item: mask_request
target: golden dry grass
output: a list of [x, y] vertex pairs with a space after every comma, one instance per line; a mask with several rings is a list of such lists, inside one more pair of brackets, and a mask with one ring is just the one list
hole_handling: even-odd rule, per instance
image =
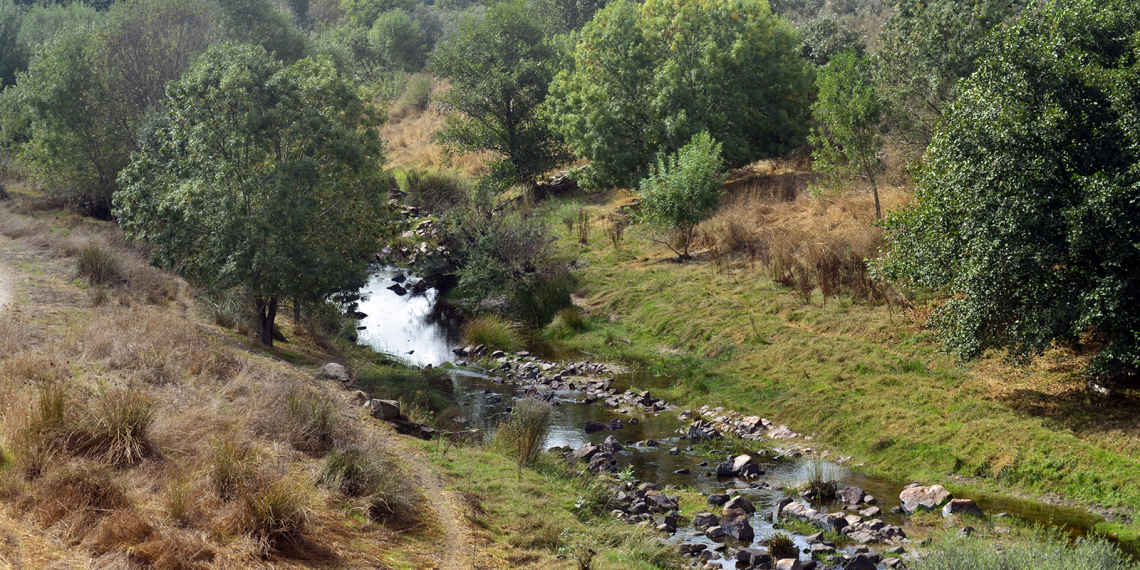
[[[389, 121], [382, 126], [380, 131], [381, 137], [387, 141], [387, 151], [386, 158], [389, 165], [400, 168], [434, 169], [439, 168], [453, 168], [469, 176], [477, 175], [492, 157], [491, 153], [468, 153], [448, 160], [445, 156], [442, 147], [432, 141], [432, 134], [444, 125], [445, 116], [435, 105], [423, 111], [394, 102], [389, 111]], [[445, 91], [450, 86], [445, 82], [435, 86], [433, 94]]]
[[[414, 568], [434, 565], [434, 541], [442, 538], [432, 524], [411, 528], [418, 541], [410, 548], [399, 536], [410, 531], [376, 524], [361, 524], [342, 505], [357, 500], [314, 483], [327, 446], [365, 441], [379, 449], [392, 444], [379, 425], [363, 418], [348, 391], [338, 384], [313, 381], [314, 370], [295, 367], [198, 315], [190, 289], [180, 280], [146, 265], [143, 251], [124, 243], [114, 228], [68, 216], [24, 216], [0, 206], [0, 261], [18, 277], [16, 305], [6, 310], [0, 325], [0, 444], [15, 466], [0, 468], [0, 532], [21, 526], [30, 539], [1, 544], [0, 567], [44, 567], [61, 558], [71, 567], [112, 564], [172, 569], [322, 566], [332, 568], [384, 567], [390, 549], [407, 549], [397, 557]], [[107, 286], [96, 304], [93, 287], [77, 274], [74, 255], [92, 242], [121, 258], [123, 279]], [[212, 483], [219, 439], [241, 448], [243, 462], [228, 494]], [[300, 420], [288, 414], [288, 394], [303, 394], [322, 405]], [[305, 347], [287, 346], [315, 365], [327, 357], [307, 338]]]

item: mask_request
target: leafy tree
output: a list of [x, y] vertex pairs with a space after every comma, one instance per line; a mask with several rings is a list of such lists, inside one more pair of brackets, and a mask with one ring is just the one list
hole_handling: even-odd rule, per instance
[[156, 245], [153, 260], [214, 289], [242, 287], [251, 293], [258, 313], [258, 336], [263, 343], [271, 346], [273, 322], [282, 297], [312, 302], [359, 289], [367, 280], [367, 263], [374, 254], [386, 200], [382, 162], [382, 142], [376, 130], [382, 118], [328, 62], [305, 59], [285, 68], [258, 46], [226, 44], [210, 48], [181, 80], [170, 85], [164, 126], [154, 133], [158, 143], [135, 155], [119, 179], [123, 189], [115, 195], [115, 213], [128, 237]]
[[0, 0], [0, 90], [16, 83], [16, 73], [26, 69], [28, 55], [24, 46], [18, 41], [18, 37], [23, 17], [13, 3], [9, 0]]
[[605, 6], [607, 0], [531, 0], [532, 4], [536, 6], [540, 11], [552, 19], [555, 32], [565, 33], [580, 29], [583, 25], [591, 20], [596, 12]]
[[1026, 360], [1058, 342], [1099, 346], [1087, 372], [1098, 374], [1135, 373], [1140, 369], [1140, 199], [1140, 67], [1135, 52], [1140, 43], [1140, 5], [1128, 0], [1060, 0], [1026, 9], [1018, 22], [997, 35], [977, 71], [963, 84], [929, 150], [916, 190], [917, 205], [887, 219], [889, 247], [881, 263], [885, 276], [919, 288], [939, 291], [951, 296], [933, 318], [950, 348], [965, 358], [977, 357], [989, 349], [1006, 349], [1014, 359]]
[[981, 40], [1015, 12], [1022, 3], [1005, 0], [899, 0], [895, 10], [880, 32], [876, 54], [877, 75], [883, 93], [888, 96], [893, 110], [892, 119], [895, 133], [909, 155], [914, 158], [921, 156], [932, 139], [945, 109], [956, 97], [958, 82], [973, 73], [984, 50]]
[[858, 32], [846, 28], [835, 14], [823, 14], [805, 23], [800, 30], [802, 38], [801, 55], [817, 66], [827, 65], [832, 56], [845, 51], [854, 51], [856, 55], [863, 56], [866, 50], [862, 38]]
[[467, 21], [455, 36], [437, 49], [432, 66], [437, 74], [451, 79], [452, 87], [441, 98], [457, 112], [448, 116], [442, 129], [434, 135], [450, 152], [491, 151], [501, 158], [489, 166], [495, 179], [529, 182], [568, 159], [560, 139], [552, 132], [539, 112], [556, 69], [559, 54], [539, 15], [522, 0], [499, 3], [488, 10], [481, 22]]
[[883, 144], [883, 116], [885, 108], [872, 75], [872, 66], [867, 58], [848, 51], [832, 57], [829, 64], [820, 69], [817, 79], [818, 98], [812, 106], [813, 115], [817, 125], [810, 139], [814, 147], [815, 169], [829, 175], [836, 184], [858, 176], [864, 176], [871, 186], [875, 201], [876, 218], [882, 218], [876, 179], [882, 168], [880, 154]]
[[217, 16], [219, 29], [223, 38], [233, 42], [259, 45], [286, 64], [292, 63], [304, 56], [306, 49], [306, 37], [290, 15], [281, 10], [272, 0], [218, 0]]
[[164, 99], [166, 83], [179, 77], [194, 58], [205, 50], [213, 27], [203, 5], [189, 0], [135, 0], [115, 4], [98, 30], [80, 28], [64, 31], [47, 45], [32, 62], [27, 75], [20, 82], [15, 95], [30, 116], [30, 141], [23, 145], [23, 154], [33, 179], [83, 213], [104, 218], [109, 216], [118, 173], [129, 161], [130, 154], [135, 148], [134, 133], [146, 115]]
[[411, 0], [342, 0], [341, 5], [351, 22], [357, 26], [367, 30], [372, 28], [379, 15], [398, 9], [409, 11], [415, 7], [415, 2]]
[[634, 186], [657, 154], [673, 152], [703, 130], [722, 143], [727, 167], [739, 167], [761, 158], [783, 154], [804, 141], [812, 87], [810, 66], [799, 56], [800, 42], [795, 29], [772, 14], [764, 0], [648, 0], [643, 4], [620, 0], [608, 4], [576, 36], [573, 67], [560, 73], [551, 88], [550, 112], [555, 126], [576, 153], [592, 161], [579, 180], [591, 187]]
[[680, 246], [674, 247], [674, 240], [665, 239], [656, 241], [664, 243], [677, 254], [679, 259], [690, 259], [689, 248], [694, 230], [699, 223], [711, 217], [718, 207], [724, 181], [721, 172], [721, 144], [713, 140], [709, 133], [703, 132], [696, 135], [674, 155], [667, 158], [659, 156], [655, 165], [650, 167], [648, 176], [641, 182], [640, 218], [650, 225], [676, 232]]
[[414, 72], [423, 69], [426, 60], [425, 41], [417, 22], [413, 20], [405, 10], [394, 10], [380, 15], [376, 20], [369, 34], [369, 41], [374, 52], [382, 62], [386, 69], [397, 71]]

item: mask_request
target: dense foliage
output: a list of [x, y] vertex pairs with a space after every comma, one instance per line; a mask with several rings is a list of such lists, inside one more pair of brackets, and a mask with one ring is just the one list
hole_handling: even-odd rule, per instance
[[551, 88], [550, 113], [555, 126], [578, 155], [592, 161], [580, 180], [593, 188], [634, 187], [658, 153], [673, 153], [694, 135], [705, 130], [723, 144], [726, 166], [738, 167], [764, 157], [778, 156], [804, 143], [811, 91], [811, 73], [808, 64], [799, 56], [800, 40], [794, 28], [771, 13], [765, 0], [649, 0], [643, 4], [622, 0], [608, 4], [576, 36], [573, 67], [559, 74]]
[[1136, 372], [1140, 367], [1140, 171], [1140, 13], [1140, 5], [1129, 1], [1063, 0], [1025, 10], [1019, 22], [997, 35], [975, 74], [962, 85], [930, 149], [916, 192], [917, 205], [889, 218], [890, 251], [883, 262], [887, 275], [915, 286], [952, 295], [934, 318], [950, 347], [966, 358], [977, 357], [989, 349], [1007, 349], [1014, 358], [1028, 358], [1059, 342], [1099, 347], [1088, 371], [1099, 374]]
[[655, 165], [651, 166], [648, 175], [641, 183], [640, 215], [642, 219], [651, 225], [677, 232], [674, 240], [662, 240], [682, 259], [689, 259], [689, 249], [694, 230], [699, 223], [712, 216], [719, 204], [724, 179], [721, 175], [721, 155], [722, 145], [714, 140], [706, 131], [697, 134], [673, 156], [659, 157]]
[[944, 109], [956, 98], [958, 81], [972, 74], [985, 50], [982, 39], [1016, 12], [1023, 3], [1006, 0], [900, 0], [878, 38], [879, 48], [876, 52], [877, 73], [882, 93], [888, 97], [894, 111], [892, 117], [899, 141], [914, 160], [921, 155], [937, 131]]
[[376, 250], [380, 223], [385, 217], [385, 182], [381, 167], [383, 145], [377, 133], [381, 117], [357, 95], [355, 87], [338, 74], [327, 60], [304, 59], [286, 68], [257, 46], [224, 44], [211, 48], [181, 80], [171, 84], [163, 116], [150, 138], [154, 143], [132, 157], [131, 165], [120, 176], [122, 190], [115, 195], [115, 213], [128, 237], [155, 244], [154, 260], [214, 289], [243, 288], [253, 296], [259, 316], [259, 338], [266, 344], [272, 344], [272, 325], [280, 299], [319, 302], [334, 294], [358, 290], [367, 279], [367, 265]]
[[446, 124], [435, 136], [454, 153], [490, 151], [500, 158], [490, 165], [491, 175], [500, 180], [529, 182], [569, 158], [560, 141], [539, 114], [558, 62], [557, 49], [540, 15], [522, 0], [515, 0], [495, 5], [489, 10], [482, 22], [467, 22], [452, 39], [437, 50], [431, 67], [440, 75], [452, 80], [452, 88], [441, 97], [455, 112], [448, 116]]

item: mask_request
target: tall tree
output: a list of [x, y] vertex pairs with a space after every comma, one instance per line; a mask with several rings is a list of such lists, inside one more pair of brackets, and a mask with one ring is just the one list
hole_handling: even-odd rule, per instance
[[306, 37], [290, 15], [286, 13], [271, 0], [218, 0], [217, 20], [223, 39], [234, 42], [254, 44], [262, 47], [268, 52], [287, 64], [293, 63], [303, 57], [306, 49]]
[[771, 13], [765, 0], [648, 0], [643, 4], [620, 0], [606, 5], [576, 36], [573, 65], [559, 74], [551, 87], [550, 110], [556, 127], [577, 154], [591, 160], [580, 181], [598, 188], [617, 186], [634, 187], [658, 154], [673, 153], [699, 132], [707, 131], [722, 144], [727, 167], [738, 167], [758, 159], [784, 153], [803, 143], [809, 111], [813, 72], [800, 54], [800, 40], [794, 28]]
[[212, 22], [203, 4], [189, 0], [131, 0], [115, 4], [97, 28], [67, 29], [47, 45], [31, 63], [27, 76], [20, 80], [16, 95], [31, 114], [31, 141], [24, 145], [23, 154], [35, 180], [85, 214], [101, 217], [110, 217], [111, 201], [119, 171], [128, 163], [130, 154], [135, 148], [134, 134], [143, 120], [165, 97], [165, 84], [179, 77], [194, 58], [204, 51], [212, 35]]
[[1099, 348], [1087, 371], [1096, 375], [1140, 372], [1140, 176], [1140, 62], [1135, 55], [1140, 42], [1140, 6], [1130, 0], [1056, 0], [1027, 8], [1017, 23], [999, 34], [976, 72], [963, 84], [929, 150], [916, 190], [917, 205], [887, 218], [889, 248], [882, 261], [886, 276], [918, 288], [943, 292], [949, 297], [933, 319], [950, 347], [966, 358], [977, 357], [989, 349], [1006, 349], [1016, 359], [1025, 360], [1058, 343], [1086, 343]]
[[383, 146], [378, 130], [382, 115], [359, 96], [352, 82], [340, 76], [330, 62], [304, 59], [286, 68], [258, 46], [225, 44], [209, 49], [182, 79], [170, 86], [164, 124], [154, 132], [155, 143], [136, 155], [119, 179], [123, 189], [115, 195], [115, 213], [128, 237], [156, 245], [154, 260], [206, 286], [223, 289], [240, 286], [252, 295], [258, 314], [258, 339], [271, 346], [273, 324], [281, 298], [317, 303], [335, 294], [356, 291], [367, 281], [367, 265], [376, 250], [386, 202], [382, 157]]
[[556, 69], [558, 53], [542, 17], [522, 0], [515, 0], [494, 5], [480, 22], [468, 20], [456, 35], [437, 49], [431, 66], [437, 74], [450, 79], [453, 87], [442, 96], [443, 101], [455, 110], [435, 137], [452, 152], [491, 151], [500, 158], [491, 164], [491, 174], [498, 179], [528, 182], [570, 158], [560, 140], [539, 112]]
[[891, 102], [893, 130], [902, 148], [913, 161], [921, 156], [937, 131], [937, 126], [946, 108], [957, 97], [957, 82], [973, 73], [984, 51], [983, 38], [1021, 8], [1025, 2], [1005, 0], [900, 0], [879, 35], [876, 56], [877, 77], [883, 92]]
[[883, 145], [883, 116], [885, 107], [872, 76], [872, 66], [868, 59], [850, 50], [831, 57], [829, 63], [820, 70], [816, 81], [818, 96], [812, 108], [816, 126], [809, 138], [814, 147], [815, 169], [828, 175], [833, 185], [843, 185], [857, 176], [865, 178], [871, 187], [874, 198], [876, 218], [882, 217], [879, 195], [876, 180], [883, 166], [879, 155]]

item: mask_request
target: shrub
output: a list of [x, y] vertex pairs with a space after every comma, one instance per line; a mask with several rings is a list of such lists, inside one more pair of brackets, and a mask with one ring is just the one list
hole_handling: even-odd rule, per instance
[[476, 318], [464, 325], [462, 330], [464, 340], [471, 345], [484, 345], [490, 348], [512, 351], [522, 348], [522, 342], [514, 326], [502, 317], [496, 315], [488, 314]]
[[25, 475], [30, 478], [38, 477], [52, 456], [65, 446], [70, 436], [66, 414], [68, 402], [68, 394], [62, 384], [52, 383], [38, 388], [38, 397], [34, 406], [29, 410], [22, 427], [17, 433], [13, 448], [17, 463]]
[[82, 427], [83, 439], [80, 443], [82, 449], [95, 454], [114, 464], [131, 464], [141, 460], [151, 451], [147, 438], [150, 426], [154, 419], [156, 404], [149, 396], [137, 390], [125, 389], [106, 393], [97, 398]]
[[697, 224], [712, 216], [719, 204], [722, 191], [723, 179], [721, 175], [721, 144], [713, 140], [706, 131], [693, 136], [690, 142], [668, 158], [659, 157], [655, 165], [650, 167], [648, 176], [641, 181], [641, 219], [652, 226], [677, 232], [679, 246], [675, 246], [673, 240], [665, 239], [654, 240], [669, 246], [680, 259], [690, 259], [689, 248]]
[[568, 307], [558, 311], [551, 323], [546, 330], [547, 336], [554, 339], [563, 339], [568, 338], [579, 332], [583, 331], [587, 328], [587, 324], [583, 314], [580, 310], [575, 307]]
[[518, 401], [512, 410], [508, 419], [498, 425], [491, 445], [516, 458], [519, 468], [529, 465], [543, 449], [549, 432], [552, 409], [550, 405], [530, 398]]
[[400, 101], [402, 105], [422, 111], [426, 110], [430, 102], [430, 98], [432, 89], [432, 77], [428, 74], [422, 73], [418, 73], [411, 76], [408, 80]]
[[266, 552], [279, 550], [284, 547], [298, 542], [308, 520], [309, 500], [307, 485], [298, 475], [284, 474], [279, 476], [267, 476], [255, 477], [242, 493], [242, 506], [241, 521], [245, 531], [258, 540], [260, 548]]
[[286, 394], [286, 403], [287, 413], [292, 423], [295, 438], [294, 445], [300, 450], [320, 452], [326, 450], [334, 441], [339, 429], [337, 411], [333, 403], [322, 395], [311, 392], [300, 386], [295, 386]]
[[837, 480], [826, 463], [822, 459], [814, 458], [809, 463], [809, 471], [806, 479], [802, 484], [800, 488], [801, 492], [815, 499], [825, 499], [835, 497], [838, 490]]
[[250, 452], [249, 448], [238, 443], [234, 437], [220, 437], [213, 440], [212, 445], [212, 464], [210, 470], [210, 478], [216, 492], [223, 501], [230, 501], [238, 496], [254, 474], [254, 456]]
[[516, 286], [512, 293], [512, 297], [524, 322], [530, 327], [537, 329], [552, 321], [556, 314], [565, 309], [572, 307], [570, 296], [578, 286], [577, 275], [564, 267], [554, 266], [538, 274], [529, 281]]
[[97, 285], [109, 285], [123, 280], [123, 263], [119, 256], [112, 250], [101, 246], [93, 242], [89, 242], [76, 253], [76, 267], [78, 276], [87, 279], [89, 283]]
[[402, 189], [408, 194], [404, 201], [408, 204], [435, 213], [443, 213], [467, 204], [470, 199], [470, 189], [467, 182], [455, 172], [443, 170], [429, 170], [425, 171], [409, 170], [404, 173]]
[[799, 551], [791, 537], [784, 533], [776, 533], [768, 539], [768, 548], [773, 560], [777, 560], [789, 558], [799, 558]]
[[369, 501], [369, 516], [380, 522], [408, 525], [418, 523], [423, 517], [423, 499], [420, 490], [413, 485], [407, 473], [394, 458], [378, 451], [360, 446], [333, 450], [327, 455], [319, 477], [322, 483], [334, 488], [351, 497], [367, 497]]
[[207, 315], [215, 324], [227, 328], [233, 328], [244, 334], [256, 326], [256, 311], [248, 293], [240, 289], [235, 288], [217, 291], [208, 291], [198, 296], [198, 300]]

